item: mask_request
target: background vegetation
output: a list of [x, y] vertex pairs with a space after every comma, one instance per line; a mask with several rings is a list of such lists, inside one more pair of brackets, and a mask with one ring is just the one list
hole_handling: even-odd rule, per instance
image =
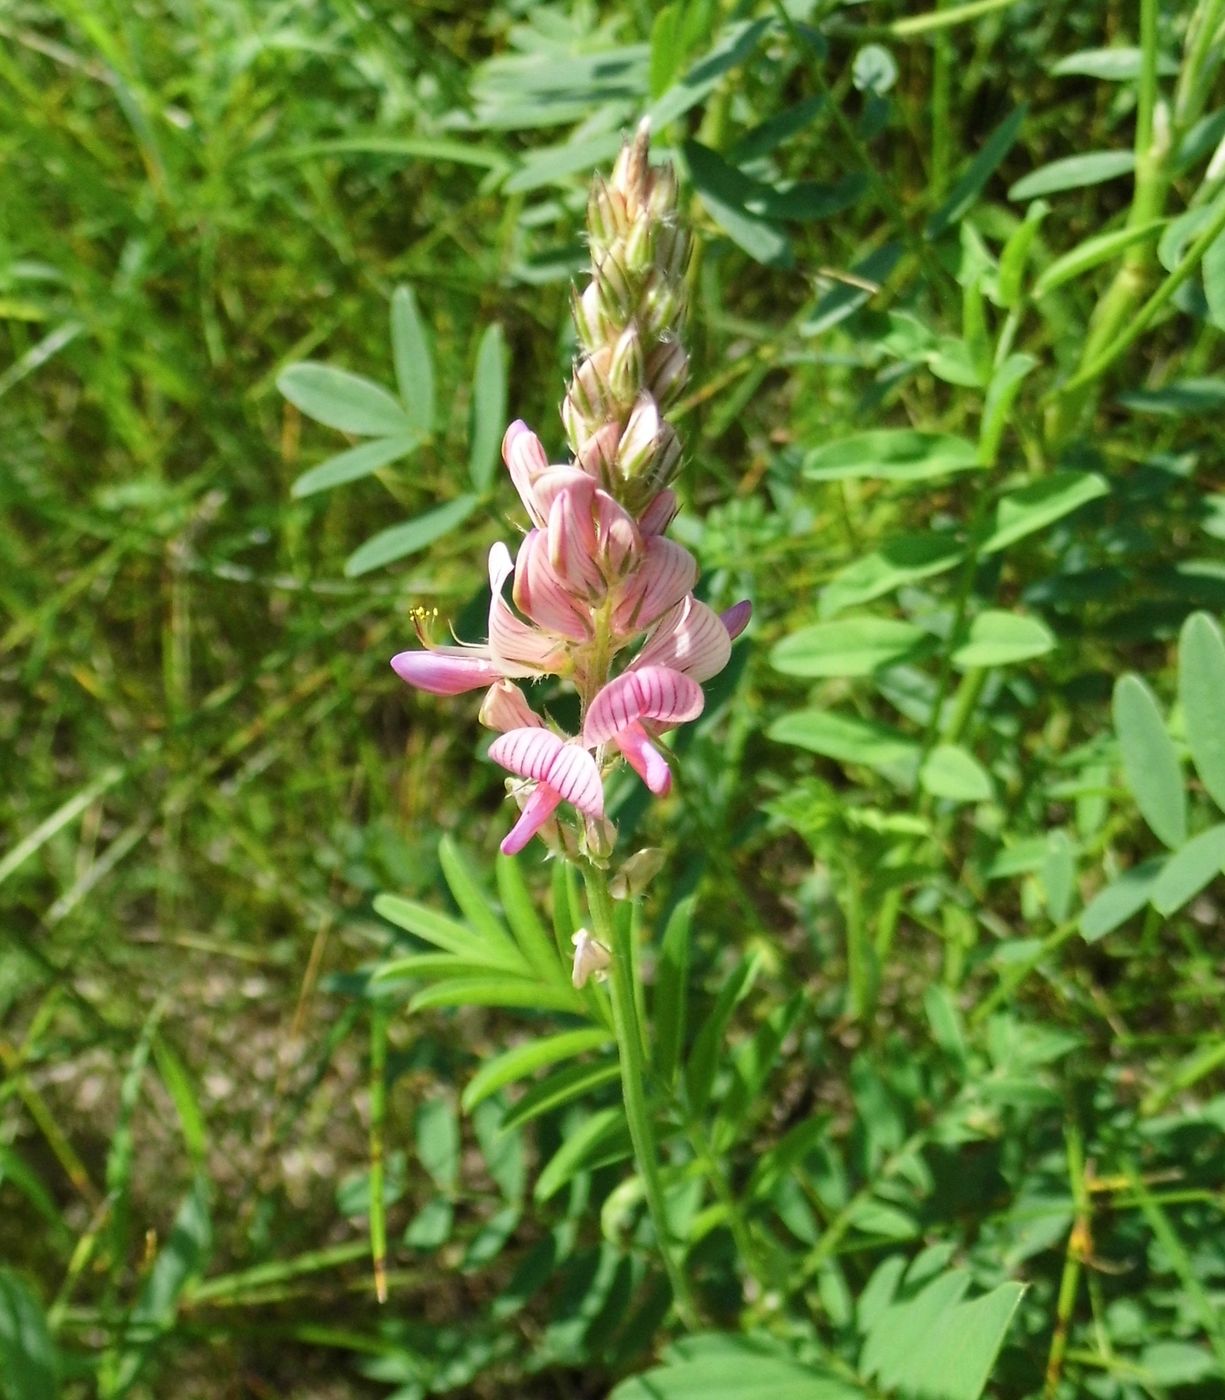
[[[0, 499], [0, 731], [5, 733], [0, 968], [0, 1387], [17, 1400], [80, 1396], [746, 1395], [1216, 1396], [1225, 1380], [1221, 905], [1225, 793], [1221, 428], [1225, 271], [1221, 3], [748, 4], [412, 4], [13, 0], [0, 13]], [[616, 1071], [581, 1010], [466, 1008], [393, 966], [427, 928], [416, 905], [372, 904], [380, 890], [456, 916], [481, 937], [535, 905], [568, 936], [571, 892], [532, 856], [485, 879], [506, 814], [468, 709], [405, 692], [385, 666], [422, 604], [480, 635], [484, 551], [518, 516], [495, 454], [502, 417], [524, 416], [556, 451], [586, 184], [645, 109], [688, 184], [696, 236], [682, 539], [700, 555], [711, 602], [754, 597], [754, 627], [681, 757], [682, 797], [650, 809], [625, 787], [622, 842], [661, 841], [669, 858], [642, 911], [675, 1210], [707, 1331], [680, 1341], [618, 1130]], [[399, 407], [354, 384], [284, 370], [317, 359], [398, 388]], [[530, 1049], [562, 1030], [576, 1037], [545, 1066]]]

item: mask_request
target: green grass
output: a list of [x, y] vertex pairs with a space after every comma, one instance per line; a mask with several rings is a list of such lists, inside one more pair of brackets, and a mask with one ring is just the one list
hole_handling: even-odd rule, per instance
[[[1220, 68], [1181, 6], [1056, 5], [733, 7], [559, 6], [159, 4], [18, 0], [0, 15], [0, 502], [0, 719], [6, 780], [0, 799], [0, 1256], [47, 1312], [67, 1395], [601, 1395], [663, 1354], [667, 1299], [634, 1203], [611, 1198], [628, 1167], [582, 1163], [547, 1203], [530, 1191], [562, 1142], [617, 1097], [606, 1076], [568, 1107], [497, 1139], [503, 1102], [457, 1117], [457, 1095], [482, 1061], [557, 1022], [488, 1010], [403, 1012], [404, 989], [388, 990], [385, 1074], [371, 1093], [371, 967], [410, 949], [370, 909], [382, 889], [448, 908], [436, 843], [443, 830], [487, 866], [506, 815], [467, 708], [405, 692], [386, 668], [421, 604], [479, 636], [484, 552], [520, 522], [501, 471], [478, 514], [413, 558], [353, 579], [344, 562], [371, 535], [466, 491], [473, 363], [489, 323], [507, 336], [510, 408], [559, 448], [556, 403], [569, 368], [568, 279], [581, 273], [584, 186], [639, 110], [698, 94], [657, 137], [683, 166], [696, 229], [681, 538], [699, 554], [712, 601], [755, 598], [752, 638], [681, 751], [685, 801], [659, 811], [625, 788], [624, 840], [662, 840], [670, 860], [647, 905], [648, 931], [694, 889], [692, 1029], [747, 954], [761, 961], [728, 1031], [746, 1066], [794, 992], [804, 993], [715, 1177], [744, 1216], [693, 1243], [692, 1265], [707, 1326], [765, 1332], [809, 1363], [857, 1364], [855, 1300], [887, 1261], [947, 1242], [981, 1294], [1018, 1279], [1028, 1284], [989, 1394], [1207, 1397], [1222, 1383], [1220, 880], [1169, 918], [1149, 907], [1091, 943], [1078, 922], [1098, 889], [1161, 850], [1115, 742], [1111, 687], [1128, 670], [1145, 677], [1170, 725], [1194, 834], [1216, 820], [1177, 708], [1180, 627], [1194, 610], [1222, 617], [1220, 182], [1204, 173], [1223, 126]], [[409, 285], [430, 331], [441, 405], [434, 434], [411, 457], [353, 485], [294, 500], [293, 480], [346, 444], [279, 397], [278, 373], [311, 358], [392, 383], [387, 303]], [[772, 647], [829, 612], [832, 580], [901, 533], [970, 531], [955, 568], [912, 578], [848, 609], [923, 626], [932, 648], [902, 670], [798, 676], [770, 666]], [[876, 764], [774, 742], [771, 726], [806, 708], [891, 726], [920, 758], [959, 744], [989, 773], [991, 801], [959, 805]], [[967, 436], [988, 470], [916, 481], [806, 478], [805, 459], [827, 444], [884, 427]], [[1031, 206], [1007, 191], [1045, 163], [1091, 150], [1138, 151], [1138, 174], [1052, 192], [1010, 297], [1006, 255]], [[962, 669], [942, 641], [989, 607], [1041, 616], [1059, 649], [1015, 666]], [[1097, 472], [1109, 491], [1044, 530], [995, 549], [995, 490], [1026, 490], [1066, 471]], [[372, 1139], [384, 1151], [389, 1305], [377, 1306], [366, 1215]], [[1087, 238], [1155, 226], [1039, 299], [1035, 277]], [[1057, 58], [1110, 45], [1138, 45], [1149, 59], [1126, 81], [1051, 71]], [[741, 18], [763, 26], [702, 91], [683, 79]], [[1013, 400], [984, 402], [983, 367], [1030, 355]], [[677, 1164], [704, 1154], [679, 1100], [660, 1108]], [[1166, 121], [1197, 150], [1180, 164], [1147, 148]], [[867, 42], [896, 59], [896, 81], [868, 93]], [[524, 871], [542, 910], [567, 903], [533, 860]], [[1169, 222], [1195, 208], [1209, 211], [1174, 247]], [[748, 1237], [756, 1281], [743, 1298], [735, 1279]], [[1223, 6], [1196, 6], [1210, 32]]]

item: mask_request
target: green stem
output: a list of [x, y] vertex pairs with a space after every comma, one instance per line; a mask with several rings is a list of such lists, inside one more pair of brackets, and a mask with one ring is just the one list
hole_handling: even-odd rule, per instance
[[656, 1141], [645, 1093], [646, 1071], [642, 1032], [635, 989], [634, 956], [629, 920], [616, 919], [605, 873], [593, 865], [585, 865], [583, 871], [595, 936], [612, 950], [612, 964], [610, 976], [614, 1029], [618, 1050], [627, 1123], [662, 1261], [672, 1288], [676, 1309], [686, 1329], [693, 1330], [697, 1321], [697, 1312], [687, 1280], [675, 1257], [670, 1236]]

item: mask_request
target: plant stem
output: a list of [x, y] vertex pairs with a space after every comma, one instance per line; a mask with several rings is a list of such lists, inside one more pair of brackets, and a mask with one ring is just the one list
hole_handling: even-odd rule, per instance
[[693, 1331], [698, 1314], [685, 1276], [673, 1253], [654, 1130], [647, 1105], [645, 1089], [646, 1071], [642, 1031], [635, 989], [635, 962], [629, 921], [616, 919], [605, 873], [593, 865], [585, 865], [583, 871], [595, 936], [612, 950], [611, 984], [614, 1031], [617, 1043], [626, 1116], [637, 1165], [662, 1260], [672, 1288], [675, 1306], [684, 1326]]

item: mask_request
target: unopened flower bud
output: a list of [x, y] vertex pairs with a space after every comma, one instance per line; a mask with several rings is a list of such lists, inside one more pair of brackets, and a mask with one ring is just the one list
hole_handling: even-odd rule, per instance
[[626, 268], [615, 252], [611, 252], [598, 262], [595, 268], [595, 282], [599, 289], [601, 310], [606, 320], [615, 325], [624, 325], [630, 318], [639, 299]]
[[648, 217], [640, 217], [632, 224], [620, 254], [622, 262], [631, 275], [645, 273], [653, 264], [653, 248], [655, 237], [655, 229]]
[[690, 244], [685, 231], [678, 226], [660, 225], [656, 232], [653, 251], [655, 267], [665, 276], [672, 281], [679, 281], [684, 275], [688, 264]]
[[587, 438], [576, 455], [576, 463], [585, 472], [607, 489], [615, 480], [618, 451], [622, 430], [619, 421], [610, 420]]
[[651, 496], [660, 491], [672, 481], [680, 470], [682, 451], [682, 447], [678, 436], [669, 424], [665, 423], [660, 432], [655, 456], [643, 477], [643, 481]]
[[651, 169], [651, 186], [648, 198], [648, 211], [652, 220], [665, 221], [676, 213], [678, 198], [678, 182], [674, 168], [669, 162]]
[[584, 814], [585, 844], [587, 855], [598, 864], [605, 865], [615, 846], [617, 830], [614, 824], [606, 818], [599, 818]]
[[651, 881], [663, 866], [665, 858], [662, 848], [642, 848], [628, 858], [610, 880], [610, 891], [614, 899], [622, 900], [634, 898], [643, 893]]
[[616, 159], [611, 180], [611, 187], [625, 194], [627, 207], [632, 216], [647, 193], [650, 174], [648, 159], [650, 136], [650, 121], [644, 118], [637, 129], [633, 141], [623, 146]]
[[580, 294], [572, 289], [572, 313], [579, 340], [587, 351], [592, 352], [605, 341], [608, 331], [608, 324], [602, 314], [600, 292], [597, 284], [593, 282]]
[[628, 225], [624, 195], [620, 191], [609, 188], [602, 178], [597, 176], [594, 182], [588, 205], [588, 227], [592, 247], [606, 250], [612, 247], [623, 234]]
[[668, 489], [663, 489], [652, 498], [640, 517], [638, 523], [640, 533], [645, 537], [664, 534], [667, 528], [678, 512], [679, 504], [675, 493]]
[[655, 454], [661, 427], [661, 420], [657, 405], [651, 394], [644, 392], [638, 397], [620, 440], [617, 465], [620, 476], [626, 480], [632, 480], [642, 475], [650, 465]]
[[632, 322], [618, 338], [612, 350], [608, 368], [608, 387], [614, 400], [622, 404], [632, 402], [644, 382], [646, 371], [642, 347], [636, 326]]
[[646, 364], [645, 383], [661, 408], [665, 410], [677, 401], [688, 380], [689, 372], [689, 358], [682, 344], [674, 338], [668, 338], [658, 343], [648, 355]]

